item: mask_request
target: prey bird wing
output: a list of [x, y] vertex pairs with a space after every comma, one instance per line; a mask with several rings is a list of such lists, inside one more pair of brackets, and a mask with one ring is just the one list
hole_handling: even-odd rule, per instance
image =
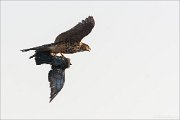
[[50, 83], [51, 92], [50, 97], [50, 102], [53, 100], [63, 87], [64, 86], [65, 78], [65, 70], [64, 70], [60, 68], [53, 68], [53, 69], [49, 71], [48, 78], [48, 79]]
[[71, 63], [70, 64], [70, 60], [71, 59], [60, 56], [51, 56], [50, 52], [46, 51], [40, 51], [35, 54], [35, 59], [36, 65], [46, 64], [50, 64], [51, 66], [51, 70], [49, 72], [48, 76], [48, 80], [50, 83], [51, 92], [50, 95], [50, 102], [52, 101], [61, 90], [63, 88], [65, 80], [65, 69], [70, 67]]
[[59, 56], [54, 56], [52, 59], [51, 63], [52, 67], [51, 65], [52, 70], [50, 70], [48, 75], [48, 79], [50, 83], [51, 92], [50, 97], [50, 102], [52, 101], [61, 90], [63, 88], [65, 80], [65, 69], [70, 67], [71, 63], [70, 64], [70, 59], [68, 58], [63, 57]]
[[71, 29], [67, 31], [62, 33], [56, 37], [55, 42], [55, 43], [62, 42], [71, 42], [69, 43], [76, 42], [80, 42], [82, 39], [83, 38], [89, 34], [92, 30], [95, 24], [95, 22], [92, 16], [90, 16], [84, 20], [81, 21], [83, 22], [80, 22], [72, 28]]

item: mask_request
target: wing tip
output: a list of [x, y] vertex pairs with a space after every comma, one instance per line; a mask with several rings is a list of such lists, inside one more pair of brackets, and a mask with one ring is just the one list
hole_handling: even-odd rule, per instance
[[86, 17], [84, 21], [83, 19], [81, 23], [83, 24], [88, 23], [93, 23], [91, 24], [95, 25], [95, 22], [93, 16], [88, 16], [87, 19]]
[[54, 98], [50, 98], [49, 103], [51, 103]]
[[87, 19], [88, 22], [93, 24], [94, 25], [95, 25], [95, 21], [93, 17], [94, 16], [89, 16]]
[[58, 90], [58, 92], [50, 96], [49, 104], [50, 103], [51, 103], [54, 98], [56, 97], [59, 92]]

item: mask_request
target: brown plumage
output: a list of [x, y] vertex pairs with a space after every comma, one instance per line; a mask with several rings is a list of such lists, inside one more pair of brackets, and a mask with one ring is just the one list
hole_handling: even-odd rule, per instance
[[[50, 51], [50, 53], [54, 54], [61, 53], [62, 56], [62, 53], [69, 54], [75, 53], [78, 52], [89, 51], [91, 50], [89, 46], [86, 44], [81, 42], [81, 40], [91, 32], [95, 24], [95, 22], [92, 16], [90, 16], [84, 20], [81, 21], [83, 22], [80, 22], [68, 31], [64, 32], [57, 36], [54, 42], [54, 43], [44, 45], [27, 49], [20, 50], [24, 52], [26, 52], [24, 51], [35, 50], [37, 54], [38, 51]], [[34, 55], [30, 57], [30, 58], [34, 57]]]

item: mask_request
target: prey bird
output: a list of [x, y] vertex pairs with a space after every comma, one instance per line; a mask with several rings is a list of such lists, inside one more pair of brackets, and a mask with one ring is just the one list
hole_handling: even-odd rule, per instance
[[[92, 16], [90, 16], [84, 20], [81, 21], [83, 22], [80, 22], [72, 28], [69, 30], [58, 35], [55, 40], [54, 43], [46, 44], [44, 45], [22, 50], [20, 51], [25, 52], [31, 50], [35, 50], [36, 52], [35, 54], [39, 52], [37, 51], [51, 51], [49, 52], [53, 55], [55, 55], [59, 53], [63, 56], [63, 52], [65, 54], [72, 54], [77, 52], [90, 51], [91, 49], [88, 45], [80, 41], [90, 33], [95, 25], [95, 22]], [[36, 55], [34, 55], [29, 58], [32, 58]]]
[[48, 102], [51, 102], [56, 96], [60, 91], [63, 88], [65, 80], [65, 69], [69, 68], [71, 64], [69, 58], [67, 58], [60, 56], [52, 56], [49, 51], [39, 51], [39, 52], [35, 54], [35, 59], [36, 65], [46, 64], [50, 64], [51, 66], [51, 70], [49, 72], [48, 76], [48, 80], [50, 83], [51, 92], [50, 95], [50, 101]]

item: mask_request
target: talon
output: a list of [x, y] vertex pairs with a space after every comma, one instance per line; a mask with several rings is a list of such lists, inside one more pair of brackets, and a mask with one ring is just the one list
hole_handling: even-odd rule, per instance
[[49, 53], [53, 56], [56, 56], [56, 53]]
[[61, 53], [60, 53], [62, 57], [66, 57]]

